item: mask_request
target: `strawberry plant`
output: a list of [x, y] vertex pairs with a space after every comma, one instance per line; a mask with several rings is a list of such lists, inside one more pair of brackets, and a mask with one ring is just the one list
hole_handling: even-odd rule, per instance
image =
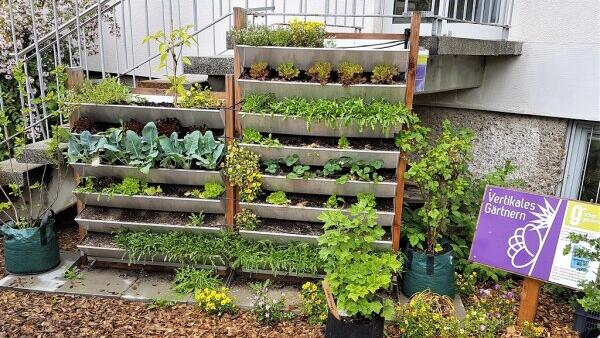
[[327, 62], [317, 62], [312, 66], [308, 69], [307, 74], [311, 77], [313, 81], [318, 82], [322, 85], [326, 85], [329, 81], [333, 67], [332, 67], [331, 63]]
[[276, 70], [279, 76], [288, 81], [298, 77], [300, 72], [296, 66], [291, 62], [285, 62], [278, 65], [277, 64]]
[[385, 299], [376, 294], [380, 291], [389, 288], [392, 282], [392, 275], [400, 270], [401, 263], [396, 253], [385, 251], [378, 252], [374, 250], [373, 243], [382, 238], [386, 231], [377, 222], [376, 210], [368, 205], [365, 200], [359, 200], [356, 204], [352, 205], [347, 215], [339, 210], [322, 212], [319, 218], [324, 224], [324, 234], [320, 236], [318, 240], [320, 249], [319, 255], [324, 264], [326, 275], [325, 279], [329, 284], [339, 310], [349, 316], [372, 319], [376, 316], [381, 316], [387, 319], [391, 319], [394, 313], [393, 301]]
[[380, 64], [373, 69], [373, 73], [371, 77], [371, 82], [376, 84], [378, 83], [385, 84], [389, 84], [393, 83], [393, 78], [399, 74], [398, 66], [385, 64]]
[[266, 80], [269, 74], [269, 67], [268, 63], [263, 61], [264, 62], [258, 62], [251, 65], [249, 72], [250, 77], [256, 80]]

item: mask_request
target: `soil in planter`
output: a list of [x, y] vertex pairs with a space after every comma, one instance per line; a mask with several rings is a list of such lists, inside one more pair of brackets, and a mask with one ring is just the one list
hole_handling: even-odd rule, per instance
[[[286, 193], [287, 198], [291, 201], [290, 205], [295, 206], [321, 208], [325, 208], [325, 204], [329, 196], [321, 195], [290, 193]], [[376, 207], [378, 211], [384, 211], [393, 212], [393, 198], [376, 198]], [[350, 196], [339, 196], [344, 199], [344, 203], [339, 203], [340, 209], [345, 209], [350, 207], [350, 206], [358, 201], [356, 197]], [[258, 202], [268, 204], [265, 199], [272, 191], [264, 191], [263, 194], [259, 198]]]
[[[337, 149], [339, 138], [337, 137], [315, 137], [309, 136], [305, 137], [299, 136], [293, 136], [282, 134], [273, 134], [270, 136], [274, 139], [278, 139], [283, 146], [290, 146], [312, 148], [333, 148]], [[375, 150], [398, 151], [393, 138], [389, 139], [354, 138], [348, 138], [350, 149], [359, 150]]]
[[[197, 130], [203, 133], [209, 130], [212, 131], [215, 137], [222, 137], [225, 129], [218, 129], [216, 128], [210, 129], [203, 123], [186, 127], [181, 125], [180, 121], [175, 118], [166, 118], [155, 121], [154, 122], [157, 126], [160, 135], [170, 136], [173, 131], [177, 131], [180, 137]], [[80, 133], [86, 130], [90, 131], [93, 134], [97, 134], [105, 132], [111, 128], [120, 128], [122, 124], [114, 123], [92, 122], [91, 126], [88, 122], [92, 121], [86, 117], [82, 117], [75, 121], [75, 127], [71, 129], [71, 132], [76, 133]], [[132, 119], [124, 123], [124, 130], [129, 129], [135, 131], [139, 135], [144, 125], [140, 122], [134, 119]], [[159, 127], [160, 125], [164, 125], [164, 127]], [[79, 121], [83, 119], [80, 123]]]
[[86, 237], [81, 245], [87, 246], [91, 246], [109, 248], [118, 248], [118, 247], [114, 240], [114, 236], [110, 234], [106, 234], [93, 232], [88, 232]]
[[[275, 233], [282, 233], [300, 235], [320, 236], [324, 233], [322, 224], [318, 223], [294, 221], [273, 219], [261, 218], [261, 224], [258, 229], [253, 231], [259, 231]], [[392, 241], [391, 227], [384, 227], [385, 233], [381, 240], [384, 241]]]
[[[79, 217], [86, 219], [109, 221], [130, 222], [173, 225], [185, 226], [189, 224], [189, 213], [173, 212], [167, 212], [147, 211], [132, 209], [123, 209], [96, 207], [86, 207]], [[205, 214], [203, 226], [212, 227], [219, 227], [225, 224], [224, 216], [215, 214]]]
[[[321, 178], [332, 179], [334, 180], [344, 175], [345, 174], [349, 174], [350, 168], [344, 168], [343, 171], [326, 177], [322, 176], [321, 172], [323, 169], [323, 167], [317, 166], [310, 166], [309, 173], [314, 174], [314, 177], [307, 178]], [[383, 179], [381, 182], [395, 182], [395, 169], [378, 169], [377, 172]], [[293, 170], [293, 167], [289, 167], [284, 164], [281, 164], [277, 172], [273, 174], [273, 173], [262, 172], [263, 174], [272, 175], [276, 175], [285, 176]], [[371, 181], [360, 180], [356, 178], [352, 180], [363, 182], [372, 183], [375, 183]], [[267, 166], [262, 162], [263, 171]]]
[[[277, 71], [273, 68], [274, 69], [270, 69], [269, 73], [264, 81], [287, 82], [296, 82], [315, 83], [319, 83], [311, 78], [305, 70], [300, 70], [299, 76], [289, 81], [279, 76]], [[391, 85], [404, 84], [406, 83], [405, 78], [405, 73], [399, 73], [397, 76], [393, 77]], [[333, 70], [329, 79], [328, 84], [334, 84], [341, 83], [340, 78], [337, 71]], [[361, 76], [363, 81], [356, 84], [364, 83], [365, 84], [372, 84], [371, 79], [373, 72], [363, 72]], [[245, 68], [243, 74], [241, 75], [241, 79], [256, 80], [250, 76], [250, 68]]]

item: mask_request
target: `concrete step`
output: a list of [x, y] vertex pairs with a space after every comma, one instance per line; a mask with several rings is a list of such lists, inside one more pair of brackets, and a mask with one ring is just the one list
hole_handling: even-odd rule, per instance
[[[52, 164], [56, 162], [50, 157], [48, 155], [47, 151], [50, 140], [43, 140], [26, 145], [22, 155], [16, 159], [21, 163], [48, 164]], [[68, 143], [61, 143], [59, 146], [60, 151], [62, 152], [66, 151], [68, 147]]]
[[4, 186], [15, 183], [21, 186], [26, 185], [28, 181], [27, 176], [29, 176], [29, 183], [32, 184], [40, 179], [43, 174], [45, 164], [35, 163], [23, 163], [19, 162], [15, 159], [9, 159], [4, 161], [0, 162], [0, 185]]
[[[143, 88], [148, 88], [161, 89], [165, 90], [169, 88], [171, 83], [166, 79], [161, 78], [159, 79], [144, 80], [137, 82], [138, 87]], [[185, 85], [187, 89], [192, 85], [198, 83], [202, 83], [207, 82], [209, 76], [198, 73], [185, 73], [186, 81]]]

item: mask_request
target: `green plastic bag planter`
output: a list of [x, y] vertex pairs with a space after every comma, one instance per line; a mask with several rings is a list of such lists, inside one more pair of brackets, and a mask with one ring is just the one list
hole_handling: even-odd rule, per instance
[[20, 229], [14, 228], [14, 224], [12, 221], [3, 224], [0, 231], [3, 235], [5, 268], [9, 273], [16, 274], [31, 274], [43, 272], [51, 269], [57, 266], [60, 262], [60, 255], [55, 230], [53, 213], [50, 213], [41, 220], [39, 227]]
[[405, 249], [406, 257], [405, 269], [402, 280], [402, 291], [408, 298], [416, 293], [428, 290], [437, 294], [447, 296], [454, 300], [455, 292], [455, 273], [453, 261], [453, 252], [449, 249], [446, 253], [439, 255], [428, 255], [414, 250], [409, 247]]

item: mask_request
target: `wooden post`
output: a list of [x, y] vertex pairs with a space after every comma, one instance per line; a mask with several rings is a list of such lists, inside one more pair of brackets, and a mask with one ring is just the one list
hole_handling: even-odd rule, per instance
[[[235, 97], [234, 95], [235, 111], [239, 111], [239, 104], [241, 101], [241, 91], [238, 82], [242, 72], [242, 65], [238, 50], [234, 40], [233, 42], [234, 58]], [[234, 29], [242, 29], [247, 27], [247, 14], [245, 9], [240, 7], [234, 7], [233, 12], [234, 20], [233, 18], [234, 25]], [[237, 132], [241, 133], [242, 129], [241, 122], [237, 117], [235, 120], [235, 127]]]
[[534, 322], [537, 310], [542, 283], [541, 281], [525, 277], [523, 283], [521, 293], [519, 310], [518, 317], [518, 324], [522, 324], [526, 321], [530, 323]]
[[[79, 88], [84, 85], [84, 75], [82, 67], [72, 67], [70, 68], [66, 68], [67, 81], [66, 88], [67, 89], [71, 90]], [[85, 208], [85, 204], [80, 200], [78, 199], [76, 203], [76, 209], [78, 214]], [[83, 239], [87, 234], [87, 230], [81, 226], [79, 226], [79, 240]], [[74, 173], [74, 178], [76, 187], [80, 183], [81, 179], [80, 175], [78, 173]], [[69, 117], [69, 125], [71, 129], [74, 126], [75, 118]]]
[[[394, 216], [392, 228], [392, 245], [394, 252], [398, 252], [400, 247], [400, 240], [402, 221], [402, 217], [404, 197], [405, 181], [404, 175], [407, 167], [407, 153], [401, 152], [398, 158], [398, 163], [396, 169], [396, 182], [397, 182], [394, 201]], [[419, 39], [420, 21], [421, 13], [417, 11], [412, 13], [411, 26], [411, 31], [409, 43], [410, 49], [409, 54], [408, 65], [406, 75], [406, 84], [405, 105], [407, 109], [412, 110], [413, 106], [413, 101], [416, 73], [416, 69], [419, 47]]]
[[[226, 95], [225, 104], [225, 137], [227, 146], [232, 145], [235, 139], [235, 109], [234, 111], [235, 88], [234, 84], [235, 80], [233, 75], [229, 74], [225, 76], [225, 91]], [[229, 231], [233, 231], [234, 222], [234, 218], [236, 211], [236, 188], [226, 181], [226, 194], [225, 217], [227, 229]]]

